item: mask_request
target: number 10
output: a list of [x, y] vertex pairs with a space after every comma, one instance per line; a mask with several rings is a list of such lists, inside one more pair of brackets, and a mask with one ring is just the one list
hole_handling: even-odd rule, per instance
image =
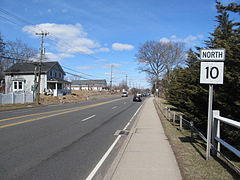
[[206, 67], [206, 77], [208, 80], [209, 76], [209, 74], [212, 79], [216, 79], [219, 75], [219, 69], [216, 67]]

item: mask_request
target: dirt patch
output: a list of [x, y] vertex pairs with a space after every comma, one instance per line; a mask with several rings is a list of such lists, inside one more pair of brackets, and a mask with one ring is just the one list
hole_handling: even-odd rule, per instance
[[20, 109], [30, 108], [44, 106], [40, 104], [39, 105], [34, 103], [26, 103], [24, 104], [8, 104], [0, 105], [0, 112], [3, 111], [13, 110]]
[[59, 104], [70, 103], [74, 103], [91, 100], [94, 100], [106, 97], [114, 96], [116, 94], [110, 94], [109, 92], [101, 91], [88, 91], [74, 90], [73, 89], [72, 94], [61, 96], [50, 96], [42, 95], [40, 96], [40, 100], [41, 104]]
[[81, 91], [75, 90], [71, 92], [73, 93], [72, 94], [61, 96], [52, 96], [40, 95], [40, 104], [31, 103], [19, 104], [12, 104], [0, 105], [0, 111], [4, 111], [18, 109], [23, 109], [37, 107], [52, 104], [58, 104], [75, 103], [92, 100], [95, 100], [100, 99], [106, 97], [120, 96], [120, 94], [111, 94], [110, 92], [100, 91]]

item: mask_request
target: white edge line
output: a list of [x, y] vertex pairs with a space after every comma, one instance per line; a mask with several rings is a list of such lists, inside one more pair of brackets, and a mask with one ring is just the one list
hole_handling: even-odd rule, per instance
[[93, 115], [89, 117], [82, 120], [81, 121], [83, 122], [88, 120], [96, 116], [97, 115]]
[[[103, 163], [107, 158], [111, 152], [112, 150], [119, 140], [121, 136], [122, 135], [118, 135], [118, 136], [110, 147], [103, 156], [91, 172], [86, 179], [87, 180], [91, 180], [94, 176]], [[142, 104], [135, 113], [129, 121], [125, 127], [124, 130], [126, 130], [126, 129], [129, 125], [130, 123], [139, 111], [143, 105], [144, 104]]]

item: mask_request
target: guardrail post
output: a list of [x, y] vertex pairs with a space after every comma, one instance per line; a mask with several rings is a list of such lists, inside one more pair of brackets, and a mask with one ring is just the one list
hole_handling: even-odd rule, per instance
[[173, 112], [173, 122], [175, 125], [176, 116], [176, 112], [174, 110]]
[[190, 121], [190, 125], [191, 135], [191, 141], [193, 141], [193, 128], [194, 124], [193, 121]]
[[171, 110], [172, 109], [168, 108], [168, 116], [170, 122], [171, 120]]
[[168, 109], [169, 108], [165, 107], [165, 116], [167, 120], [168, 118]]
[[220, 152], [220, 143], [215, 140], [215, 136], [216, 137], [220, 138], [220, 121], [214, 117], [216, 116], [220, 116], [220, 111], [218, 110], [213, 110], [213, 124], [212, 139], [212, 143], [215, 149], [212, 149], [212, 154], [216, 156], [216, 155], [219, 156], [220, 156], [220, 154], [216, 152]]
[[180, 115], [180, 130], [182, 130], [182, 115]]

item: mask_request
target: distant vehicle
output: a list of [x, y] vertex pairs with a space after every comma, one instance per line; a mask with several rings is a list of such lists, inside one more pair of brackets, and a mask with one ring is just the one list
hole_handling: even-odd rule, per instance
[[139, 96], [136, 94], [135, 96], [134, 94], [133, 101], [140, 102], [142, 101], [141, 96]]
[[124, 97], [128, 97], [128, 92], [125, 91], [124, 93], [123, 91], [121, 96]]
[[136, 95], [137, 96], [142, 97], [142, 95], [139, 91]]
[[145, 91], [142, 95], [145, 97], [150, 96], [150, 93], [146, 92]]

